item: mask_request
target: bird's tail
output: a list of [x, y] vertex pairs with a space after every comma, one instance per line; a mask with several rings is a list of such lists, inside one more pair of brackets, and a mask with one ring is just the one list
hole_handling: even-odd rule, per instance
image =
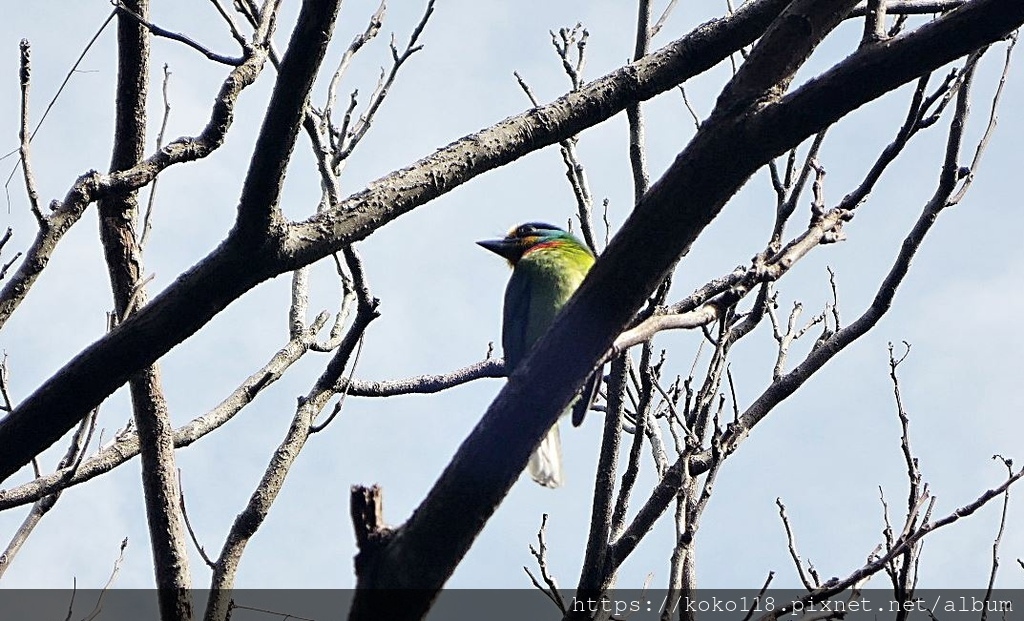
[[562, 467], [562, 455], [559, 431], [559, 426], [557, 422], [549, 431], [531, 457], [528, 463], [527, 470], [532, 479], [539, 484], [551, 488], [556, 488], [561, 486], [563, 482]]

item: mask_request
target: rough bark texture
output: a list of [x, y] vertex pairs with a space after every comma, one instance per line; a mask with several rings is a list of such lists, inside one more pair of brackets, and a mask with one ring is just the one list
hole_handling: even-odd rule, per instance
[[[243, 293], [265, 279], [312, 262], [372, 233], [384, 224], [488, 170], [573, 135], [708, 68], [733, 51], [761, 36], [761, 41], [724, 93], [713, 114], [663, 177], [647, 192], [555, 325], [513, 375], [414, 515], [369, 554], [360, 554], [359, 587], [416, 589], [402, 599], [359, 592], [351, 618], [420, 618], [519, 475], [531, 451], [629, 320], [727, 201], [760, 166], [866, 102], [1018, 28], [1024, 20], [1024, 4], [1017, 0], [977, 0], [910, 33], [864, 47], [818, 78], [783, 97], [791, 76], [818, 42], [850, 8], [852, 0], [755, 0], [732, 16], [704, 26], [674, 44], [546, 106], [533, 109], [459, 141], [410, 166], [385, 177], [305, 222], [289, 225], [280, 217], [277, 201], [308, 93], [328, 43], [339, 0], [305, 0], [253, 158], [238, 209], [238, 222], [227, 239], [151, 303], [73, 359], [0, 423], [0, 479], [6, 478], [66, 432], [104, 398], [192, 334]], [[132, 205], [115, 201], [117, 192], [129, 193], [147, 182], [171, 156], [167, 150], [123, 174], [84, 175], [65, 201], [82, 209], [96, 198], [112, 199], [102, 208], [114, 259], [124, 260], [124, 272], [113, 276], [114, 285], [138, 279], [140, 268], [125, 251], [126, 233], [117, 221]]]
[[[161, 384], [159, 367], [154, 363], [133, 375], [129, 381], [134, 420], [139, 434], [142, 469], [142, 480], [161, 617], [165, 621], [185, 621], [192, 618], [191, 585], [184, 525], [179, 503], [180, 492], [174, 455], [174, 434]], [[138, 21], [122, 12], [118, 20], [118, 70], [114, 143], [110, 168], [112, 172], [128, 170], [136, 166], [143, 158], [146, 135], [146, 105], [149, 77], [149, 33]], [[112, 289], [116, 318], [122, 319], [147, 302], [142, 270], [142, 259], [136, 227], [138, 220], [138, 202], [137, 191], [112, 193], [98, 204], [100, 233]], [[149, 12], [149, 0], [125, 0], [126, 9], [145, 19]]]
[[[138, 313], [78, 355], [41, 386], [0, 423], [0, 444], [11, 448], [0, 454], [0, 481], [4, 480], [71, 429], [84, 415], [129, 379], [131, 374], [153, 362], [200, 329], [219, 312], [259, 282], [330, 255], [350, 243], [364, 238], [382, 225], [480, 175], [535, 150], [561, 141], [620, 112], [631, 102], [650, 98], [709, 68], [760, 35], [785, 4], [785, 0], [755, 0], [731, 16], [713, 21], [640, 61], [596, 81], [548, 105], [532, 109], [459, 141], [410, 166], [371, 183], [369, 187], [308, 221], [290, 226], [280, 248], [274, 249], [269, 238], [263, 248], [241, 228], [242, 235], [233, 234]], [[184, 143], [173, 143], [128, 174], [104, 178], [97, 174], [84, 175], [69, 193], [65, 203], [78, 209], [111, 192], [141, 187], [171, 161], [171, 154], [183, 161], [193, 154], [190, 148], [207, 144], [189, 139]], [[260, 210], [266, 218], [278, 194], [245, 193], [239, 211]], [[264, 54], [258, 54], [251, 65], [242, 66], [226, 83], [222, 93], [253, 79]], [[214, 117], [204, 133], [218, 134], [220, 120], [230, 121], [230, 112]], [[253, 163], [250, 178], [258, 181], [263, 173], [277, 173], [279, 163], [265, 171]], [[311, 49], [315, 37], [297, 41], [303, 50]], [[255, 209], [245, 205], [250, 201], [264, 206]], [[271, 108], [268, 117], [284, 113]]]
[[[357, 596], [350, 619], [378, 618], [419, 619], [426, 613], [432, 597], [447, 579], [521, 471], [531, 451], [613, 341], [658, 284], [665, 273], [748, 178], [770, 158], [779, 155], [857, 107], [902, 84], [1011, 32], [1024, 21], [1024, 5], [1014, 0], [981, 0], [905, 35], [853, 54], [827, 73], [780, 100], [774, 85], [785, 81], [833, 21], [829, 11], [848, 11], [852, 3], [793, 3], [787, 20], [808, 11], [803, 39], [787, 49], [768, 36], [761, 42], [773, 55], [751, 53], [752, 63], [740, 71], [727, 89], [744, 94], [750, 106], [737, 108], [731, 100], [724, 100], [663, 177], [650, 190], [606, 250], [560, 318], [513, 375], [415, 513], [359, 579], [361, 587], [419, 589], [420, 598], [406, 598], [393, 607], [383, 598]], [[792, 28], [777, 29], [778, 36], [792, 37]], [[756, 84], [765, 89], [764, 97], [757, 95]]]

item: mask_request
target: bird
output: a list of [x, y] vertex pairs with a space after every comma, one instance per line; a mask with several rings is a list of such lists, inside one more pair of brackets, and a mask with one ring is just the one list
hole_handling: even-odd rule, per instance
[[[512, 270], [504, 295], [502, 331], [502, 343], [507, 373], [511, 374], [552, 323], [559, 312], [579, 286], [595, 261], [595, 256], [588, 247], [570, 233], [556, 226], [542, 222], [528, 222], [512, 228], [504, 238], [478, 241], [478, 245], [506, 259]], [[527, 468], [530, 477], [541, 486], [556, 488], [563, 484], [562, 459], [559, 425], [557, 420], [530, 458]], [[595, 371], [577, 398], [562, 415], [572, 411], [573, 426], [579, 426], [595, 395], [601, 374]]]

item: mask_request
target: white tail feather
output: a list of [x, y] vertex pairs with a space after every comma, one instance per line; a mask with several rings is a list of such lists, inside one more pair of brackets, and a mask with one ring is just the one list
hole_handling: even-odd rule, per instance
[[539, 446], [531, 456], [527, 466], [527, 470], [532, 479], [539, 484], [551, 488], [556, 488], [561, 486], [563, 482], [562, 467], [562, 455], [559, 431], [559, 425], [556, 423], [542, 440]]

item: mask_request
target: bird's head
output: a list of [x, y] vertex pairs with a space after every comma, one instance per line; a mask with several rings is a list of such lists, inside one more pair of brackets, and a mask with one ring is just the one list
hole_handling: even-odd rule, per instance
[[565, 241], [582, 246], [572, 235], [560, 228], [553, 225], [541, 222], [530, 222], [513, 227], [503, 239], [484, 240], [476, 242], [477, 244], [503, 257], [513, 266], [529, 250], [543, 244], [554, 243]]

